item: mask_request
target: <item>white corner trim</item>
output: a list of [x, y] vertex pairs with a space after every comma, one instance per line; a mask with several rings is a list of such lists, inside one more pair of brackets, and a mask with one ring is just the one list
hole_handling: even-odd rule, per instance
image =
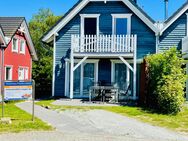
[[127, 13], [129, 14], [111, 14], [112, 16], [112, 35], [115, 35], [116, 34], [116, 30], [115, 26], [116, 24], [116, 20], [114, 19], [119, 18], [126, 18], [127, 20], [127, 34], [130, 35], [131, 33], [131, 18], [132, 14], [131, 14]]
[[84, 25], [85, 27], [84, 22], [85, 18], [96, 18], [97, 19], [97, 23], [96, 27], [97, 25], [96, 29], [97, 31], [96, 32], [98, 36], [99, 34], [99, 18], [100, 14], [80, 14], [81, 20], [80, 19], [81, 23], [80, 21], [81, 27], [80, 25], [81, 28], [80, 29], [81, 33], [80, 31], [81, 37], [83, 37], [85, 33], [84, 32]]
[[186, 36], [188, 36], [188, 13], [186, 13], [187, 18], [186, 21], [187, 19], [186, 26]]
[[[53, 33], [58, 33], [73, 17], [91, 1], [93, 2], [94, 1], [105, 1], [103, 0], [82, 0], [68, 15], [59, 22], [60, 23], [56, 25], [53, 29], [49, 31], [47, 35], [45, 35], [42, 39], [43, 42], [49, 42], [49, 39], [55, 34]], [[131, 9], [147, 26], [148, 24], [148, 26], [151, 30], [157, 34], [159, 33], [159, 30], [155, 27], [154, 23], [150, 21], [150, 19], [145, 16], [142, 12], [138, 10], [139, 9], [135, 7], [130, 1], [126, 0], [117, 0], [117, 1], [121, 1]], [[109, 1], [114, 1], [116, 0], [106, 0]]]
[[188, 8], [188, 4], [178, 13], [166, 24], [162, 30], [161, 29], [160, 35], [162, 35], [165, 30], [172, 24], [185, 12], [186, 12], [186, 11]]
[[55, 96], [55, 69], [56, 55], [56, 34], [57, 36], [56, 32], [54, 35], [53, 44], [53, 49], [54, 47], [53, 52], [53, 68], [52, 81], [52, 96]]

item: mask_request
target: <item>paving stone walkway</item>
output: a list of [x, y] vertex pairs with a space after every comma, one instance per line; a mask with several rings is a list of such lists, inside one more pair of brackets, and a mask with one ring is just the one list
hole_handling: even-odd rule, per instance
[[[56, 111], [49, 110], [36, 105], [35, 108], [35, 115], [39, 118], [46, 122], [50, 123], [50, 124], [58, 130], [51, 132], [31, 132], [15, 134], [6, 134], [0, 135], [0, 141], [26, 141], [24, 140], [31, 141], [125, 141], [123, 140], [130, 141], [184, 141], [188, 141], [188, 136], [183, 135], [163, 128], [152, 126], [148, 124], [140, 122], [134, 119], [129, 118], [113, 113], [101, 110], [97, 110], [85, 111], [86, 112], [75, 110], [67, 110], [60, 113]], [[26, 111], [31, 113], [31, 102], [18, 103], [17, 106]], [[9, 140], [4, 140], [9, 136]]]

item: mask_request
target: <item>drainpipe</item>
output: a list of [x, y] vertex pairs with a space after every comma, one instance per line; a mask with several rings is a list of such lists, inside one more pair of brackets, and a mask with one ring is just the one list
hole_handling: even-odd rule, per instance
[[1, 100], [2, 106], [2, 119], [4, 116], [4, 48], [1, 44], [0, 46], [1, 52], [1, 67], [0, 65], [1, 69], [1, 73], [0, 77], [2, 78], [0, 78], [1, 84], [1, 94], [2, 102]]

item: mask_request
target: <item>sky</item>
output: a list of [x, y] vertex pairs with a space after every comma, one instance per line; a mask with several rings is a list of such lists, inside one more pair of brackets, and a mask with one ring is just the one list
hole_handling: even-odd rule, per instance
[[[77, 1], [78, 0], [1, 0], [0, 15], [1, 16], [19, 16], [26, 17], [26, 20], [29, 22], [33, 15], [37, 13], [40, 8], [48, 8], [56, 15], [62, 15], [68, 11]], [[164, 0], [136, 0], [138, 1], [138, 5], [150, 16], [155, 20], [157, 21], [161, 21], [164, 20]], [[186, 0], [169, 0], [169, 16], [173, 14]]]

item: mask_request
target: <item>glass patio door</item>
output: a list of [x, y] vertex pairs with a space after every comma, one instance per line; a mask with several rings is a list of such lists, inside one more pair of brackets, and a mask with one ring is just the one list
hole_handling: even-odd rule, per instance
[[95, 83], [98, 79], [97, 68], [98, 70], [98, 62], [96, 63], [88, 62], [90, 63], [84, 63], [79, 66], [74, 72], [74, 97], [77, 98], [81, 98], [88, 97], [89, 95], [89, 88], [94, 85], [94, 81]]
[[125, 91], [127, 87], [126, 80], [126, 68], [125, 64], [117, 63], [115, 65], [115, 75], [114, 73], [115, 77], [114, 76], [115, 79], [115, 83], [118, 85], [119, 89], [120, 90]]
[[86, 63], [88, 64], [84, 64], [83, 69], [83, 96], [89, 96], [89, 88], [94, 85], [95, 79], [95, 72], [93, 71], [95, 71], [94, 67], [95, 69], [95, 64], [93, 63]]

